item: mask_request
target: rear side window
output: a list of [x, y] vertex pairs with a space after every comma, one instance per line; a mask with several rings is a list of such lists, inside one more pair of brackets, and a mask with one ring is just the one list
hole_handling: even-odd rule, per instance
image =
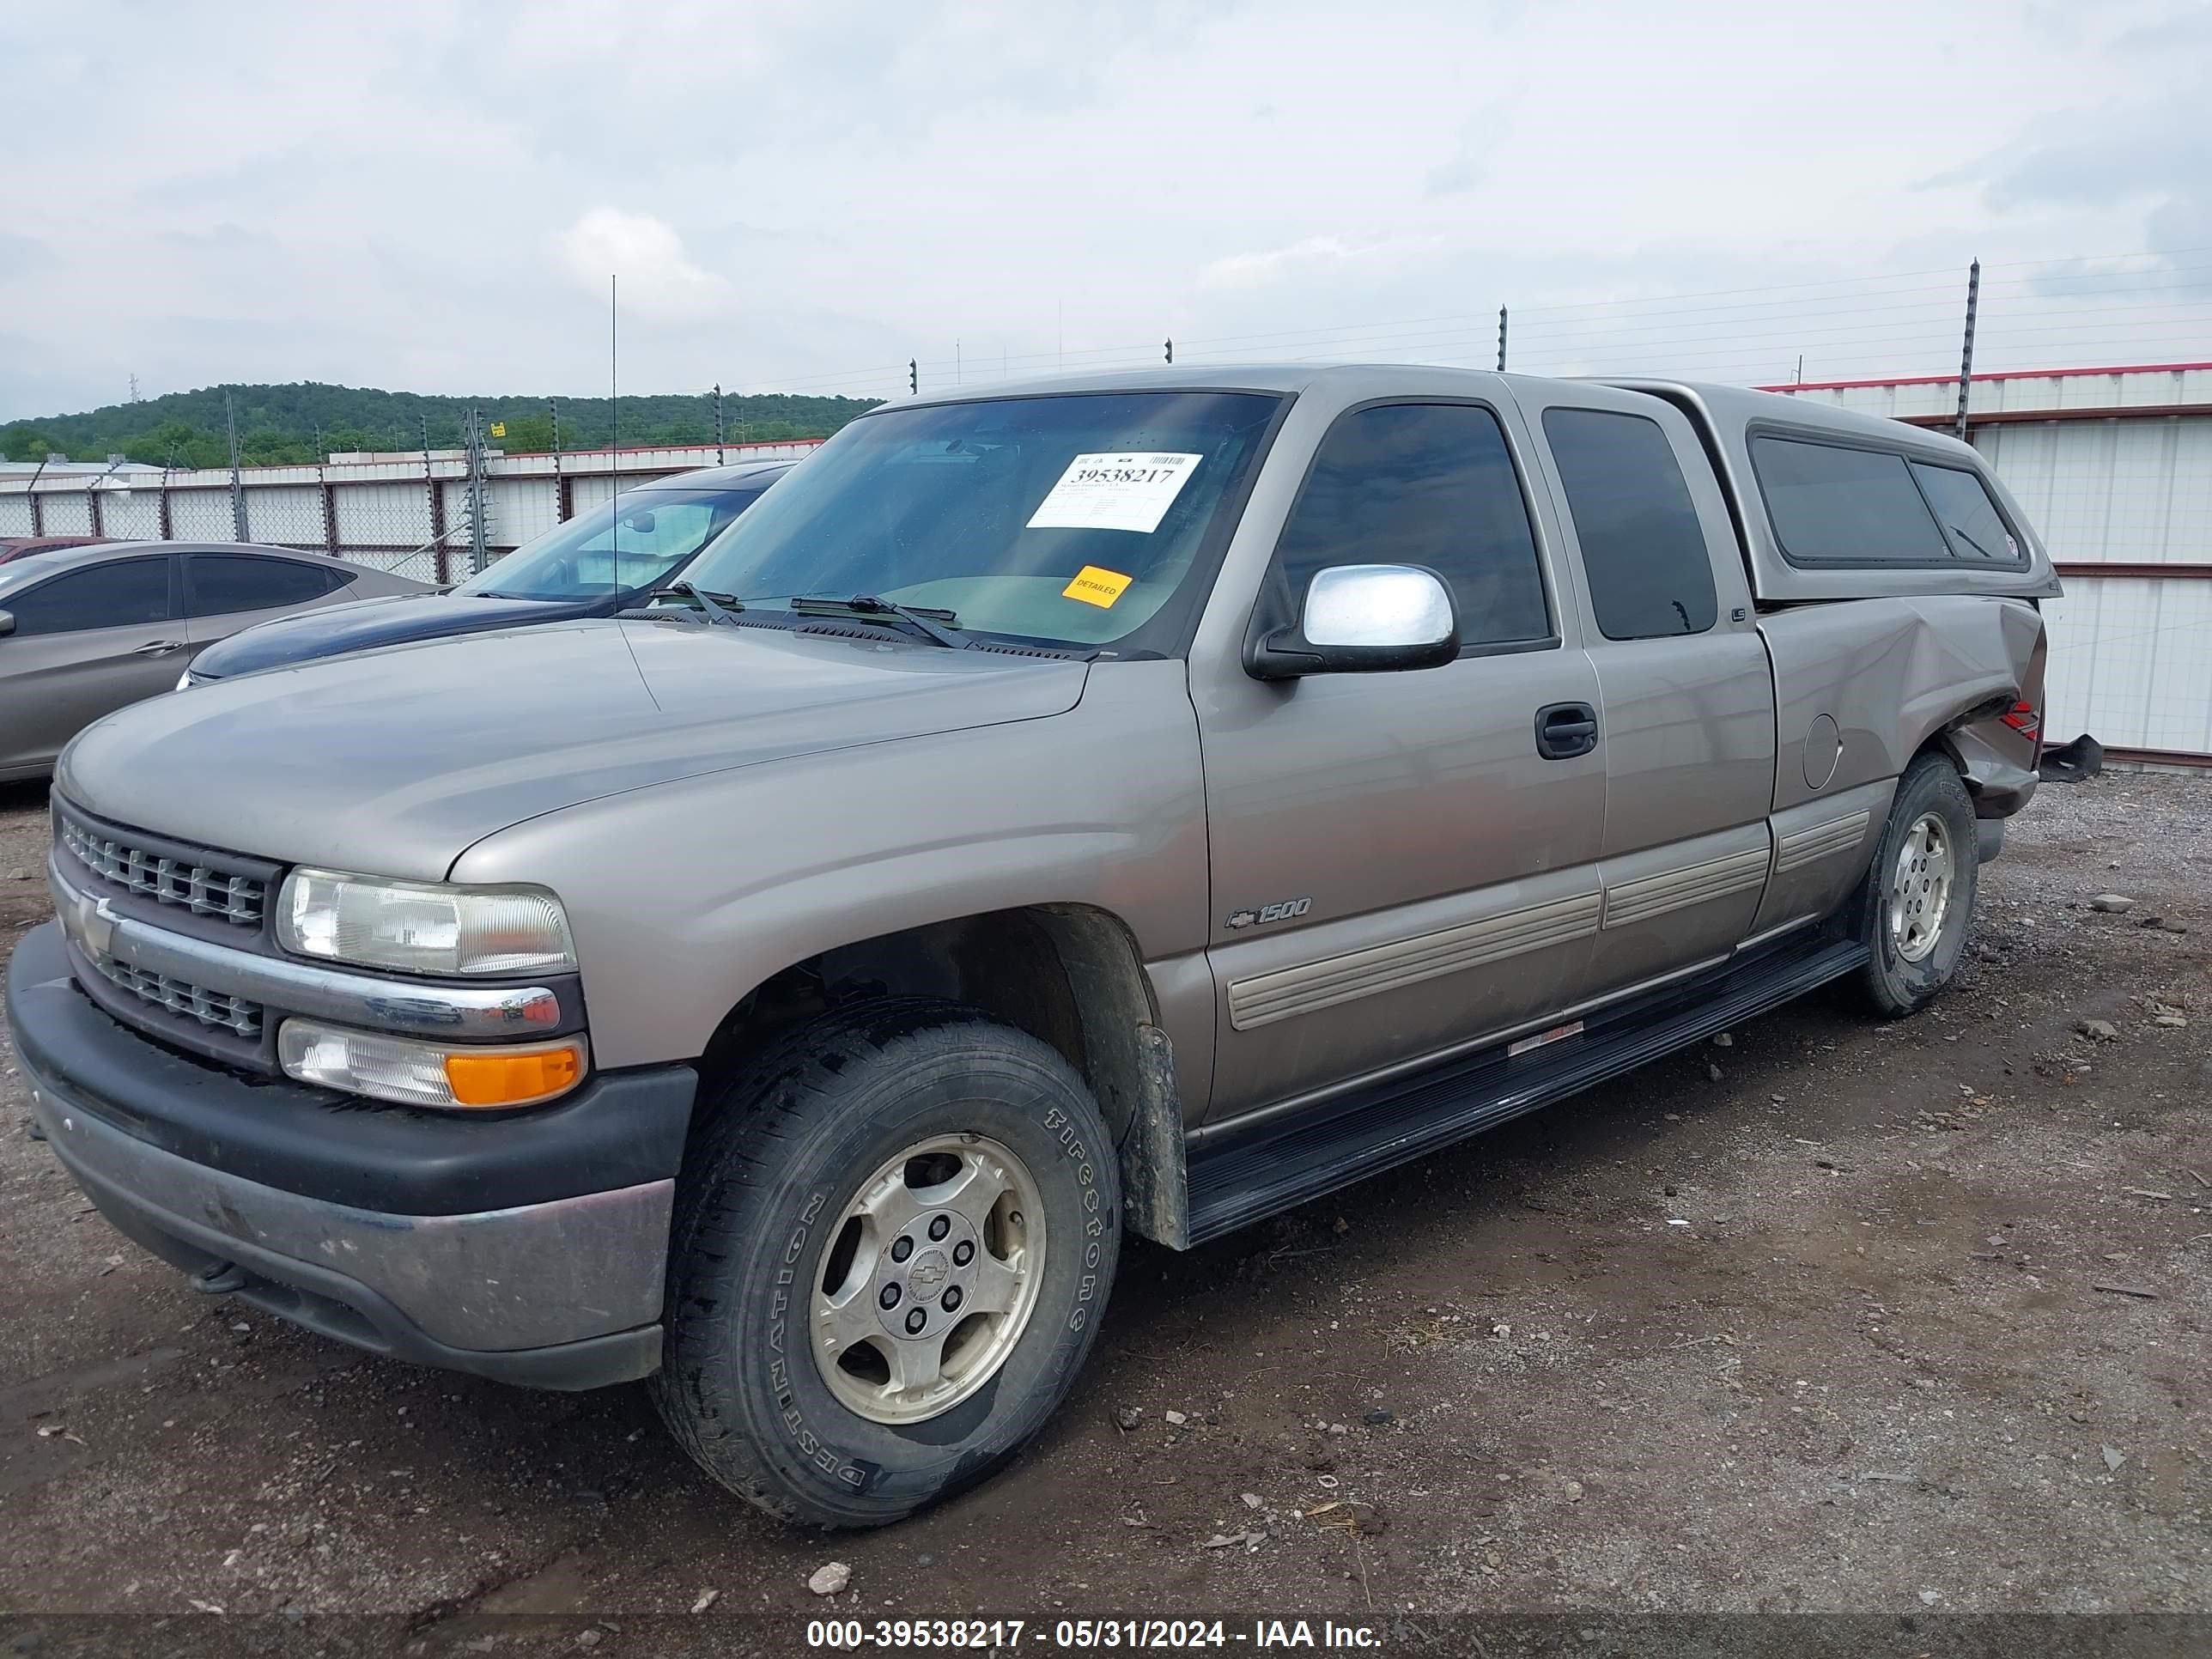
[[57, 577], [1, 605], [15, 616], [18, 636], [62, 634], [159, 622], [169, 618], [169, 560], [159, 556], [111, 562]]
[[1951, 544], [1955, 556], [1966, 563], [1990, 563], [2016, 567], [2024, 562], [2021, 550], [1995, 505], [1982, 478], [1968, 470], [1915, 461], [1910, 469]]
[[302, 604], [324, 596], [351, 579], [351, 572], [333, 562], [327, 566], [303, 562], [224, 554], [187, 554], [185, 562], [185, 614], [189, 617], [213, 616]]
[[1895, 453], [1761, 435], [1750, 443], [1753, 464], [1776, 538], [1786, 558], [1799, 564], [1873, 565], [1948, 563], [1951, 551], [1903, 457]]
[[1504, 644], [1549, 639], [1552, 630], [1536, 550], [1522, 489], [1497, 417], [1486, 408], [1459, 404], [1389, 404], [1356, 410], [1339, 419], [1325, 437], [1279, 542], [1277, 561], [1295, 612], [1315, 572], [1335, 563], [1418, 564], [1435, 570], [1454, 591], [1462, 645]]
[[1645, 416], [1608, 411], [1554, 408], [1542, 416], [1545, 432], [1560, 476], [1587, 574], [1596, 621], [1607, 639], [1632, 640], [1703, 633], [1715, 625], [1717, 601], [1707, 542], [1685, 479], [1663, 428]]

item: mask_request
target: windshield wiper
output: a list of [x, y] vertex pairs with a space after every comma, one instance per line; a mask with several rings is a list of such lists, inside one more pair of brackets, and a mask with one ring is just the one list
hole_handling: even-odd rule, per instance
[[957, 613], [949, 610], [909, 607], [866, 593], [842, 599], [811, 596], [796, 596], [788, 601], [789, 609], [795, 615], [849, 617], [857, 619], [903, 622], [939, 646], [955, 649], [969, 648], [974, 642], [951, 625], [957, 623]]
[[653, 590], [644, 596], [647, 602], [665, 593], [692, 598], [707, 616], [710, 624], [717, 623], [739, 627], [734, 613], [744, 610], [744, 604], [731, 595], [702, 589], [689, 580], [679, 580]]
[[1994, 555], [1962, 526], [1954, 525], [1948, 526], [1954, 534], [1971, 546], [1977, 554], [1986, 559], [1994, 559]]

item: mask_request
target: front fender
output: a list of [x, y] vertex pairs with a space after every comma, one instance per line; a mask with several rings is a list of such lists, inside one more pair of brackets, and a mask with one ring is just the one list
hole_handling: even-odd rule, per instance
[[554, 812], [486, 837], [455, 862], [453, 880], [541, 883], [562, 896], [574, 936], [596, 1061], [610, 1068], [696, 1058], [728, 1011], [775, 972], [825, 951], [934, 922], [1023, 906], [1085, 905], [1120, 920], [1147, 962], [1204, 949], [1207, 909], [1202, 783], [1194, 720], [1178, 661], [1098, 665], [1079, 705], [1060, 715], [811, 755], [625, 793]]

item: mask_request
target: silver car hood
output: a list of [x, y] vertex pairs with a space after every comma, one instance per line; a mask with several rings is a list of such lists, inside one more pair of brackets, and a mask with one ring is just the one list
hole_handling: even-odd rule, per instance
[[80, 733], [61, 757], [56, 784], [66, 798], [109, 820], [222, 849], [398, 877], [436, 880], [472, 842], [511, 824], [585, 800], [722, 769], [842, 748], [1051, 715], [1075, 706], [1087, 675], [1082, 662], [939, 647], [884, 637], [848, 639], [756, 628], [588, 621], [398, 647], [274, 670], [155, 697], [110, 714]]

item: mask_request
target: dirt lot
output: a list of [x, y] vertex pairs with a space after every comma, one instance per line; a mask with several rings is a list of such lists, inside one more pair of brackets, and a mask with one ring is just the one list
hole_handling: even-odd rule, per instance
[[[807, 1617], [1295, 1612], [1346, 1619], [1471, 1610], [2203, 1611], [2212, 1607], [2212, 786], [2120, 775], [2044, 791], [1986, 878], [1968, 973], [1936, 1010], [1883, 1027], [1838, 995], [1814, 999], [1517, 1127], [1189, 1256], [1132, 1249], [1097, 1358], [1056, 1426], [1002, 1479], [890, 1532], [829, 1539], [782, 1531], [697, 1476], [662, 1437], [641, 1390], [538, 1395], [368, 1359], [225, 1301], [204, 1299], [112, 1234], [32, 1140], [11, 1060], [0, 1098], [0, 1607], [15, 1613], [378, 1613], [404, 1617], [425, 1651], [504, 1643], [489, 1613], [575, 1613], [562, 1644], [626, 1652], [647, 1615], [686, 1617], [769, 1651], [798, 1650]], [[0, 945], [44, 915], [42, 797], [19, 788], [0, 802]], [[833, 1559], [851, 1565], [851, 1589], [830, 1603], [809, 1595], [808, 1574]], [[2106, 890], [2137, 901], [2125, 915], [2087, 908]]]

